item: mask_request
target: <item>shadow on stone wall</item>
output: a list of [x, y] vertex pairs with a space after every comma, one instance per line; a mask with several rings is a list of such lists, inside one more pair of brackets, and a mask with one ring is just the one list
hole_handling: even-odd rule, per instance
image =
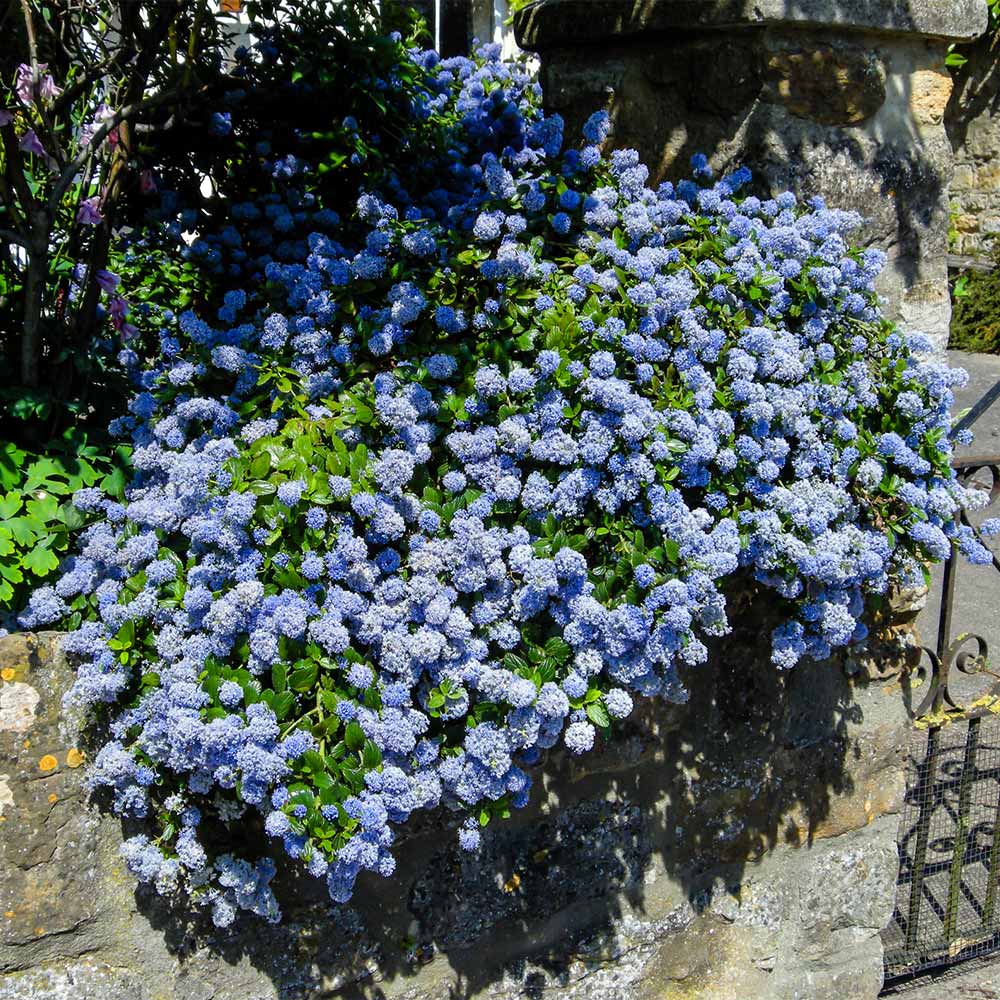
[[[710, 666], [689, 672], [690, 704], [683, 706], [646, 705], [615, 744], [577, 761], [556, 753], [537, 774], [532, 806], [488, 830], [478, 856], [458, 851], [453, 820], [439, 812], [408, 824], [397, 852], [399, 871], [390, 881], [363, 875], [351, 908], [331, 908], [322, 883], [291, 880], [276, 886], [286, 918], [277, 928], [248, 920], [226, 933], [140, 889], [136, 894], [139, 947], [156, 951], [159, 936], [176, 965], [175, 980], [217, 981], [223, 963], [243, 982], [269, 980], [274, 993], [285, 999], [330, 996], [347, 1000], [437, 997], [462, 1000], [483, 994], [537, 997], [554, 985], [595, 998], [589, 978], [597, 969], [649, 962], [664, 938], [673, 944], [659, 951], [656, 981], [684, 980], [719, 961], [718, 947], [744, 949], [747, 972], [763, 978], [744, 995], [768, 996], [761, 984], [772, 978], [781, 938], [792, 952], [798, 945], [783, 929], [799, 849], [862, 827], [896, 808], [902, 708], [898, 691], [888, 704], [858, 696], [838, 665], [809, 663], [783, 676], [759, 661], [765, 623], [744, 616], [745, 626], [717, 647]], [[748, 930], [733, 943], [734, 912], [742, 909]], [[171, 995], [201, 996], [194, 987]], [[852, 896], [848, 913], [862, 905]]]
[[991, 31], [970, 45], [962, 47], [961, 52], [969, 61], [954, 74], [955, 84], [946, 112], [946, 128], [954, 150], [958, 151], [966, 144], [969, 128], [976, 120], [985, 115], [994, 116], [1000, 109], [1000, 54], [996, 37]]
[[961, 50], [969, 61], [955, 74], [955, 87], [946, 112], [946, 126], [955, 156], [956, 167], [951, 192], [955, 248], [959, 254], [987, 255], [995, 251], [995, 240], [1000, 228], [1000, 168], [997, 164], [997, 150], [1000, 145], [1000, 51], [995, 34], [992, 32]]

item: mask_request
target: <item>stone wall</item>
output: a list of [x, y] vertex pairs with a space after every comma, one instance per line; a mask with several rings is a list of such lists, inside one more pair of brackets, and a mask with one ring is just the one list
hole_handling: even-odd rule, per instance
[[540, 54], [543, 87], [549, 107], [567, 118], [568, 136], [578, 135], [583, 120], [598, 107], [607, 107], [615, 123], [614, 145], [637, 147], [657, 179], [687, 175], [691, 154], [704, 151], [717, 171], [747, 164], [754, 170], [759, 188], [774, 193], [788, 188], [804, 196], [823, 195], [831, 206], [857, 210], [868, 220], [863, 239], [886, 250], [889, 261], [880, 283], [888, 315], [946, 345], [950, 311], [946, 261], [952, 150], [942, 119], [953, 85], [943, 63], [948, 39], [974, 39], [986, 26], [985, 0], [649, 0], [641, 5], [625, 0], [539, 0], [520, 11], [514, 21], [520, 45]]
[[361, 882], [353, 907], [334, 911], [319, 885], [289, 882], [277, 888], [287, 919], [277, 928], [247, 921], [230, 932], [218, 932], [201, 919], [135, 888], [118, 857], [122, 828], [85, 797], [86, 740], [60, 713], [60, 698], [72, 676], [53, 633], [0, 638], [0, 1000], [262, 1000], [327, 997], [414, 1000], [533, 997], [597, 1000], [691, 998], [778, 1000], [874, 999], [882, 982], [880, 931], [892, 913], [897, 862], [895, 838], [902, 787], [901, 757], [909, 732], [908, 691], [898, 674], [913, 634], [902, 616], [881, 646], [846, 664], [806, 664], [783, 676], [759, 661], [761, 624], [738, 612], [744, 627], [714, 650], [712, 664], [690, 673], [688, 706], [649, 705], [614, 745], [581, 759], [551, 758], [530, 807], [487, 831], [479, 856], [456, 850], [454, 818], [438, 813], [407, 829], [396, 878]]
[[956, 85], [946, 113], [945, 121], [955, 155], [955, 169], [950, 191], [951, 199], [953, 250], [962, 255], [989, 256], [994, 248], [994, 239], [1000, 232], [1000, 57], [993, 36], [989, 34], [964, 51], [969, 61], [956, 76]]

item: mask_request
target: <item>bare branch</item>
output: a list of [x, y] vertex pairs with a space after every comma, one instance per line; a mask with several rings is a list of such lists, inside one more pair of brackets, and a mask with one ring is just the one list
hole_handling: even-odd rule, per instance
[[25, 23], [31, 65], [33, 74], [37, 71], [38, 60], [37, 57], [37, 43], [35, 33], [33, 16], [30, 7], [29, 0], [21, 0], [21, 5]]
[[116, 61], [116, 56], [110, 55], [98, 63], [86, 69], [73, 85], [65, 89], [53, 103], [52, 110], [54, 115], [60, 114], [64, 108], [70, 107], [76, 99], [83, 95], [98, 80], [105, 76]]
[[9, 216], [16, 230], [26, 238], [29, 228], [17, 205], [17, 199], [2, 170], [0, 172], [0, 202]]
[[168, 119], [161, 124], [135, 123], [132, 130], [138, 134], [147, 134], [155, 132], [161, 133], [171, 131], [178, 123], [177, 115], [171, 115]]
[[89, 157], [96, 151], [111, 132], [124, 121], [130, 120], [147, 111], [175, 99], [179, 92], [174, 89], [122, 107], [104, 122], [94, 133], [90, 141], [68, 164], [62, 172], [48, 200], [49, 210], [54, 213], [59, 203], [72, 184], [74, 179]]

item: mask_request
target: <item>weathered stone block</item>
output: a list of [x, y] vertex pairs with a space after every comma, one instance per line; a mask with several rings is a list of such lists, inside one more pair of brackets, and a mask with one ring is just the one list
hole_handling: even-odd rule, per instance
[[824, 125], [843, 125], [859, 123], [875, 114], [885, 101], [885, 66], [871, 50], [850, 46], [819, 46], [801, 50], [782, 50], [766, 55], [767, 86], [762, 98], [782, 105], [790, 114]]
[[1000, 164], [993, 162], [977, 163], [974, 173], [976, 190], [981, 193], [995, 195], [1000, 192]]
[[83, 755], [70, 734], [60, 733], [60, 704], [58, 695], [67, 685], [68, 669], [53, 636], [13, 635], [0, 641], [0, 801], [0, 970], [19, 967], [26, 953], [33, 964], [43, 958], [77, 956], [105, 945], [115, 933], [112, 897], [101, 889], [104, 863], [116, 863], [114, 855], [102, 851], [102, 829], [113, 826], [85, 809], [80, 777]]
[[940, 125], [953, 88], [952, 76], [943, 67], [938, 69], [926, 69], [915, 72], [911, 78], [912, 92], [910, 99], [910, 108], [917, 123], [921, 125]]
[[961, 191], [967, 191], [974, 190], [977, 186], [975, 168], [969, 163], [965, 163], [956, 165], [951, 185], [951, 191], [954, 193]]

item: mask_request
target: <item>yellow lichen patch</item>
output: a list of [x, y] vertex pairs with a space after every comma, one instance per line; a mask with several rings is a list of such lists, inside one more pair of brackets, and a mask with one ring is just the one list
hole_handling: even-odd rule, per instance
[[519, 874], [515, 872], [511, 876], [504, 884], [502, 887], [502, 891], [508, 894], [515, 892], [521, 886], [521, 878]]
[[988, 694], [957, 710], [949, 709], [936, 713], [930, 713], [914, 720], [914, 726], [919, 729], [939, 728], [957, 721], [961, 721], [973, 714], [980, 715], [987, 711], [993, 714], [1000, 714], [1000, 696]]
[[11, 910], [7, 910], [9, 911], [5, 911], [4, 916], [7, 919], [11, 919], [15, 916], [15, 912]]
[[58, 801], [58, 796], [53, 793], [48, 796], [48, 800], [49, 804], [53, 804]]
[[72, 748], [67, 752], [66, 759], [66, 763], [69, 768], [77, 768], [83, 764], [85, 758], [83, 752], [76, 748]]
[[41, 771], [48, 772], [53, 770], [58, 766], [58, 762], [55, 756], [48, 754], [40, 758], [38, 766]]
[[0, 679], [7, 682], [11, 681], [15, 678], [16, 674], [15, 670], [11, 668], [3, 668], [0, 672]]

